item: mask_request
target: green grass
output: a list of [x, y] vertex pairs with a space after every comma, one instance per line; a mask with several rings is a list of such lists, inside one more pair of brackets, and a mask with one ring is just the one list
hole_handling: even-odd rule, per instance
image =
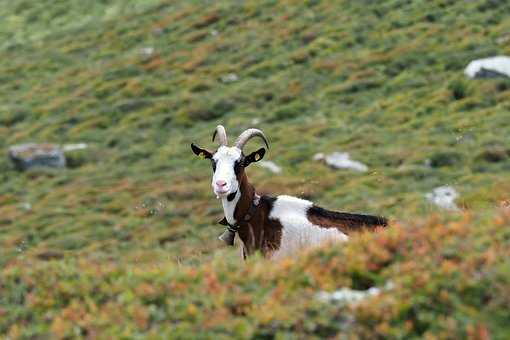
[[[510, 53], [510, 45], [499, 41], [510, 32], [510, 6], [504, 1], [365, 1], [249, 2], [99, 1], [0, 1], [0, 147], [5, 155], [8, 145], [27, 142], [88, 143], [91, 148], [72, 154], [73, 166], [65, 171], [35, 170], [19, 174], [4, 156], [0, 158], [0, 267], [0, 332], [16, 337], [82, 335], [88, 332], [137, 336], [175, 331], [176, 338], [201, 329], [216, 334], [260, 337], [291, 333], [321, 336], [335, 334], [344, 309], [323, 313], [299, 302], [314, 290], [351, 285], [344, 277], [344, 249], [323, 250], [331, 255], [322, 274], [327, 284], [305, 283], [298, 272], [323, 257], [311, 254], [306, 261], [271, 267], [272, 278], [265, 281], [263, 259], [254, 259], [248, 267], [238, 263], [236, 250], [225, 249], [216, 239], [222, 228], [214, 223], [222, 217], [221, 206], [210, 193], [210, 165], [193, 156], [188, 146], [193, 141], [207, 148], [216, 123], [224, 124], [231, 138], [252, 125], [264, 130], [272, 144], [266, 157], [284, 168], [281, 175], [273, 175], [256, 165], [248, 170], [250, 179], [261, 191], [302, 196], [330, 209], [384, 214], [412, 231], [433, 215], [446, 225], [461, 217], [444, 213], [427, 203], [423, 196], [437, 186], [450, 184], [460, 192], [459, 205], [476, 218], [461, 223], [464, 229], [488, 233], [500, 202], [508, 199], [510, 176], [510, 81], [505, 79], [467, 80], [462, 69], [474, 58]], [[392, 310], [386, 321], [374, 307], [367, 312], [380, 323], [388, 323], [378, 336], [422, 336], [429, 333], [440, 337], [450, 327], [461, 336], [487, 328], [492, 335], [504, 334], [504, 297], [475, 312], [481, 304], [463, 299], [484, 297], [491, 287], [507, 287], [508, 275], [497, 260], [487, 269], [496, 273], [469, 292], [453, 286], [451, 299], [461, 301], [420, 317], [428, 294], [412, 296], [414, 282], [406, 282], [401, 294], [381, 298], [380, 310]], [[227, 303], [205, 293], [202, 279], [192, 279], [192, 272], [219, 276], [222, 285], [236, 284], [249, 301], [249, 312], [228, 311], [212, 326], [200, 326]], [[316, 152], [346, 151], [370, 167], [368, 173], [337, 172], [311, 159]], [[454, 265], [467, 268], [488, 249], [508, 251], [509, 241], [503, 235], [497, 246], [486, 236], [472, 241], [487, 244], [467, 250], [455, 246], [453, 250], [468, 253]], [[362, 337], [377, 331], [370, 319], [356, 314], [359, 324], [347, 331]], [[135, 289], [142, 280], [155, 285], [157, 301], [148, 300]], [[439, 261], [431, 255], [407, 253], [389, 258], [393, 269], [417, 256]], [[191, 289], [181, 300], [172, 287], [180, 284]], [[193, 302], [198, 316], [188, 319], [183, 313]], [[356, 241], [345, 250], [354, 259], [358, 258]], [[91, 323], [73, 327], [82, 317], [83, 307]], [[286, 297], [268, 297], [280, 284]], [[417, 262], [412, 265], [431, 275], [436, 271]], [[396, 280], [392, 270], [375, 281]], [[435, 282], [447, 284], [451, 276], [440, 274]], [[239, 77], [234, 83], [222, 80], [232, 72]], [[364, 275], [372, 275], [370, 265], [358, 269]], [[275, 309], [267, 320], [257, 312]], [[460, 277], [476, 278], [477, 273], [467, 270]], [[155, 49], [151, 56], [143, 53], [147, 47]], [[370, 238], [359, 242], [370, 248]], [[44, 302], [32, 304], [31, 295]], [[305, 326], [308, 315], [315, 325]], [[48, 284], [34, 287], [41, 279]], [[487, 321], [488, 313], [499, 316]], [[405, 319], [414, 324], [409, 331]]]

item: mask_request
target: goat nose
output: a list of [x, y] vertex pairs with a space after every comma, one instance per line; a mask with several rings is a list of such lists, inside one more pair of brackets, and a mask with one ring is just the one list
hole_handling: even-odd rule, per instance
[[218, 187], [222, 187], [226, 185], [227, 183], [226, 181], [222, 180], [218, 180], [217, 182], [216, 180], [216, 184]]

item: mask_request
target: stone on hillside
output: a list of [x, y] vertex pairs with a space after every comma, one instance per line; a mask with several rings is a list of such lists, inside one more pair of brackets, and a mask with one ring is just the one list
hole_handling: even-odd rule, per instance
[[234, 73], [229, 73], [222, 76], [221, 77], [221, 81], [224, 83], [228, 83], [235, 82], [239, 80], [239, 77]]
[[510, 57], [504, 56], [497, 56], [493, 57], [487, 58], [482, 59], [474, 60], [469, 63], [464, 72], [469, 78], [483, 78], [506, 77], [510, 77]]
[[348, 169], [360, 172], [365, 172], [369, 169], [366, 165], [360, 162], [350, 159], [350, 155], [348, 153], [334, 152], [328, 155], [324, 155], [323, 153], [318, 153], [312, 158], [319, 161], [322, 160], [328, 165], [333, 168], [338, 169]]
[[395, 287], [393, 281], [388, 281], [382, 288], [376, 287], [372, 287], [366, 290], [357, 290], [349, 288], [344, 287], [333, 292], [320, 291], [316, 295], [316, 299], [322, 302], [330, 303], [347, 304], [353, 305], [367, 298], [379, 295], [381, 292], [393, 290]]
[[435, 188], [432, 192], [426, 194], [425, 196], [428, 201], [444, 209], [454, 211], [458, 211], [459, 209], [456, 204], [455, 200], [459, 195], [453, 187], [449, 186], [443, 186]]
[[143, 56], [148, 57], [152, 56], [155, 50], [154, 47], [145, 47], [141, 49], [140, 52]]
[[62, 148], [63, 152], [67, 152], [71, 151], [82, 150], [88, 148], [88, 144], [84, 143], [80, 143], [76, 144], [65, 144]]
[[505, 44], [510, 41], [510, 33], [506, 33], [508, 34], [505, 34], [496, 39], [496, 43], [501, 44], [501, 45]]
[[354, 304], [368, 297], [379, 295], [381, 291], [378, 287], [372, 287], [367, 290], [355, 290], [348, 288], [342, 288], [331, 293], [323, 291], [317, 293], [316, 298], [323, 302], [334, 302], [342, 304]]
[[10, 147], [8, 151], [8, 155], [18, 170], [26, 170], [35, 167], [45, 167], [62, 168], [66, 166], [66, 160], [62, 149], [57, 145], [44, 143], [42, 144], [29, 143]]
[[30, 211], [32, 209], [32, 205], [31, 204], [27, 202], [24, 202], [19, 204], [19, 207], [26, 211]]
[[265, 168], [274, 173], [281, 173], [282, 169], [272, 161], [259, 161], [258, 163], [261, 167]]

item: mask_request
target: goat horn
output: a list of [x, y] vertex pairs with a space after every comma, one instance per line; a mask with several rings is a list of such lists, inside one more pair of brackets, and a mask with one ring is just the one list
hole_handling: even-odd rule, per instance
[[266, 137], [262, 131], [258, 129], [251, 128], [246, 130], [240, 135], [236, 141], [235, 146], [241, 150], [242, 150], [247, 142], [252, 138], [257, 136], [263, 139], [264, 142], [268, 149], [269, 149], [268, 141]]
[[213, 143], [217, 134], [218, 136], [218, 137], [220, 145], [226, 146], [228, 143], [227, 137], [225, 129], [222, 125], [218, 125], [215, 130], [212, 137], [212, 139]]

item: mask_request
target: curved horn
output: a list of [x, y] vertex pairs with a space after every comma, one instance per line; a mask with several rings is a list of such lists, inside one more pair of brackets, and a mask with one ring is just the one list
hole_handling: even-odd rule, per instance
[[222, 125], [218, 125], [215, 130], [212, 137], [212, 139], [213, 143], [217, 134], [218, 136], [218, 137], [220, 145], [226, 146], [228, 143], [227, 137], [225, 129]]
[[264, 142], [268, 149], [269, 149], [268, 141], [266, 137], [262, 131], [258, 129], [252, 128], [246, 130], [240, 135], [236, 141], [235, 146], [240, 149], [242, 150], [247, 142], [252, 138], [257, 136], [263, 139]]

